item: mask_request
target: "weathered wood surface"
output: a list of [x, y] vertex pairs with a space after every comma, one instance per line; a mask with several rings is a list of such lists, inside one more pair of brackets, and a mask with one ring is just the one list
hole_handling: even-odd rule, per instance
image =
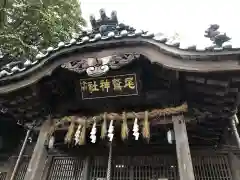
[[179, 172], [180, 180], [193, 180], [195, 179], [194, 174], [192, 162], [189, 145], [188, 140], [187, 132], [186, 127], [184, 116], [173, 116], [173, 121], [175, 136], [176, 144], [176, 148], [178, 164], [178, 168]]
[[43, 174], [45, 164], [47, 161], [47, 151], [45, 147], [45, 141], [47, 140], [49, 131], [51, 127], [51, 121], [49, 118], [48, 120], [44, 122], [40, 131], [37, 142], [34, 149], [30, 162], [28, 166], [26, 175], [25, 176], [24, 180], [40, 180]]
[[240, 157], [237, 157], [234, 153], [230, 152], [229, 153], [229, 162], [232, 175], [232, 179], [235, 180], [240, 180]]

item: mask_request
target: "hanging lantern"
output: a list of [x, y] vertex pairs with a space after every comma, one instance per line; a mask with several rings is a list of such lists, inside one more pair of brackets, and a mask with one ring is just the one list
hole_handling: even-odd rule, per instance
[[48, 147], [49, 149], [53, 149], [54, 147], [55, 137], [53, 136], [51, 136], [48, 143]]
[[175, 140], [174, 132], [172, 130], [168, 130], [167, 135], [167, 139], [169, 144], [172, 144], [173, 142], [173, 140]]

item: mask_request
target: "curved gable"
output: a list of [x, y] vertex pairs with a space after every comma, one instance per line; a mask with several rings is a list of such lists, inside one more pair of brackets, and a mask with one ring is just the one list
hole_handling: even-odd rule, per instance
[[214, 44], [199, 50], [196, 45], [191, 45], [183, 47], [180, 42], [173, 41], [162, 34], [155, 34], [143, 31], [138, 31], [131, 27], [118, 23], [115, 11], [110, 17], [102, 16], [98, 21], [93, 17], [90, 18], [92, 29], [90, 32], [85, 32], [77, 39], [73, 39], [69, 42], [60, 42], [57, 47], [49, 47], [45, 53], [41, 52], [32, 60], [13, 61], [1, 67], [0, 76], [1, 80], [0, 93], [12, 91], [16, 89], [24, 87], [38, 81], [42, 78], [51, 74], [53, 70], [60, 66], [80, 72], [91, 71], [91, 62], [85, 59], [112, 57], [105, 65], [102, 61], [101, 67], [104, 65], [105, 70], [113, 68], [119, 68], [123, 65], [132, 61], [123, 57], [127, 54], [141, 54], [145, 56], [153, 62], [170, 69], [174, 69], [179, 71], [192, 72], [209, 72], [232, 71], [240, 70], [238, 59], [240, 53], [240, 49], [232, 47], [228, 42], [229, 38], [225, 34], [221, 34], [217, 31], [218, 25], [212, 25], [206, 32], [206, 36], [214, 40]]

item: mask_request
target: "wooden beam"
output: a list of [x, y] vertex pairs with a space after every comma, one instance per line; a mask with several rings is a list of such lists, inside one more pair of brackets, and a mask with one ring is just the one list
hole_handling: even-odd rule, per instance
[[184, 117], [185, 116], [181, 115], [179, 116], [173, 116], [172, 119], [174, 127], [175, 136], [176, 144], [176, 148], [178, 163], [178, 168], [179, 172], [180, 180], [195, 180], [193, 168], [190, 151], [188, 140], [188, 139]]
[[44, 145], [46, 140], [47, 140], [49, 131], [51, 127], [51, 120], [49, 119], [50, 120], [46, 120], [42, 126], [40, 131], [39, 134], [38, 139], [35, 146], [31, 159], [28, 166], [26, 174], [24, 180], [41, 180], [41, 178], [43, 174], [45, 163], [47, 160], [47, 153], [46, 149]]

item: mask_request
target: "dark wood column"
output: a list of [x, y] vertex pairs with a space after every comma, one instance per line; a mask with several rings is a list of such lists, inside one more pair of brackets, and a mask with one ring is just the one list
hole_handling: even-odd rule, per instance
[[[82, 179], [85, 180], [89, 180], [90, 176], [89, 177], [90, 173], [90, 169], [91, 159], [89, 155], [88, 157], [86, 157], [84, 165], [83, 174], [83, 175]], [[76, 178], [78, 178], [77, 176]]]
[[16, 163], [16, 159], [14, 158], [10, 158], [8, 164], [9, 162], [9, 168], [7, 172], [6, 180], [10, 180], [11, 177], [13, 172], [14, 167]]
[[231, 170], [232, 175], [232, 179], [235, 180], [240, 180], [240, 158], [237, 157], [233, 152], [229, 152], [228, 156], [229, 158], [229, 162]]
[[45, 147], [45, 141], [47, 140], [49, 131], [51, 127], [51, 121], [50, 119], [45, 121], [40, 130], [37, 142], [34, 149], [31, 159], [29, 163], [28, 167], [24, 180], [40, 180], [43, 174], [45, 164], [47, 160], [47, 151]]
[[180, 180], [193, 180], [195, 179], [194, 174], [192, 162], [189, 145], [185, 121], [183, 115], [179, 115], [181, 116], [174, 116], [172, 117], [174, 129], [176, 144], [176, 149], [178, 164], [178, 168], [179, 172]]

